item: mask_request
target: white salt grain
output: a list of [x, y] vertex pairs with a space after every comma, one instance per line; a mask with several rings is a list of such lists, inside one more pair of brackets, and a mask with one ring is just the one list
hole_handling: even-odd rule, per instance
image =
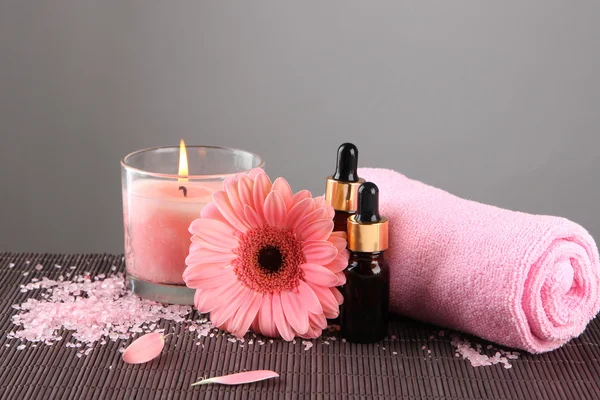
[[13, 263], [9, 263], [8, 267], [9, 269], [14, 268], [15, 264]]
[[[469, 341], [465, 339], [461, 339], [458, 335], [451, 335], [451, 343], [455, 348], [456, 352], [455, 357], [460, 357], [461, 355], [463, 359], [467, 359], [473, 367], [488, 366], [502, 363], [505, 369], [513, 368], [508, 359], [515, 359], [519, 357], [512, 358], [514, 353], [507, 352], [503, 350], [497, 351], [492, 357], [481, 353], [482, 345], [476, 344], [474, 348]], [[488, 344], [487, 348], [488, 350], [494, 347]], [[501, 356], [506, 353], [507, 357]]]
[[305, 346], [304, 350], [306, 351], [313, 347], [313, 343], [310, 341], [304, 340], [303, 342], [302, 340], [302, 344]]
[[17, 347], [16, 349], [20, 351], [21, 350], [25, 349], [26, 345], [22, 345], [24, 344], [17, 346]]
[[25, 272], [24, 271], [23, 276], [28, 276], [29, 274], [29, 272]]
[[398, 353], [395, 351], [392, 352], [393, 355], [397, 355]]
[[61, 269], [63, 267], [57, 264], [55, 264], [54, 267], [58, 269]]

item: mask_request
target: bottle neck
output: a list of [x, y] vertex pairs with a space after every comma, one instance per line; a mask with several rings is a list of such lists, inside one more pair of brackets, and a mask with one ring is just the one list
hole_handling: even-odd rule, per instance
[[356, 252], [350, 251], [349, 261], [362, 262], [380, 261], [380, 262], [384, 260], [384, 251], [374, 252]]

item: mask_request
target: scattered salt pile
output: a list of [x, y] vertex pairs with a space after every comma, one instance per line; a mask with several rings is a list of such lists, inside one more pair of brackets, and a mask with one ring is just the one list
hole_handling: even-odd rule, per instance
[[[520, 352], [512, 352], [499, 349], [498, 348], [493, 357], [482, 353], [483, 348], [481, 344], [475, 344], [474, 348], [469, 341], [465, 339], [461, 339], [459, 335], [453, 334], [451, 337], [451, 343], [455, 348], [456, 354], [454, 356], [469, 360], [473, 367], [486, 366], [494, 365], [500, 363], [507, 369], [512, 368], [509, 360], [514, 360], [519, 358]], [[493, 346], [489, 345], [485, 348], [488, 350], [493, 349]]]
[[[62, 275], [56, 281], [45, 277], [40, 280], [34, 278], [29, 284], [20, 286], [20, 292], [28, 292], [34, 290], [41, 290], [40, 299], [29, 298], [23, 303], [12, 306], [20, 312], [12, 317], [12, 322], [22, 329], [8, 333], [7, 338], [46, 343], [50, 345], [62, 340], [61, 329], [69, 330], [75, 342], [68, 342], [64, 346], [77, 348], [88, 347], [79, 351], [78, 357], [89, 354], [93, 350], [91, 347], [96, 341], [103, 345], [109, 340], [127, 339], [138, 334], [156, 331], [160, 319], [186, 323], [190, 331], [197, 333], [198, 338], [207, 336], [214, 327], [206, 318], [192, 321], [184, 317], [191, 312], [191, 307], [178, 305], [164, 305], [137, 297], [126, 289], [122, 274], [107, 276], [100, 274], [92, 279], [88, 272], [66, 281]], [[25, 345], [20, 345], [16, 349], [23, 349]]]

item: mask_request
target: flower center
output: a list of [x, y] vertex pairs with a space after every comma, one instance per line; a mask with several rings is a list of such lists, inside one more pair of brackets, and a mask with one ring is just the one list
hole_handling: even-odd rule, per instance
[[233, 263], [235, 272], [239, 280], [252, 289], [262, 293], [271, 294], [295, 290], [299, 284], [299, 280], [304, 277], [300, 265], [306, 262], [301, 243], [290, 231], [270, 226], [265, 226], [246, 232], [240, 239], [240, 244], [237, 251], [239, 256]]
[[279, 271], [282, 265], [282, 255], [278, 248], [268, 245], [260, 250], [258, 256], [258, 263], [268, 272], [273, 273]]

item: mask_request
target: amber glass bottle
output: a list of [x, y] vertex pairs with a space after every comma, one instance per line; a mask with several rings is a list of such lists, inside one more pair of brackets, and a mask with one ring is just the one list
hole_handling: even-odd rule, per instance
[[325, 198], [328, 204], [332, 206], [335, 210], [334, 225], [334, 231], [342, 231], [346, 232], [347, 226], [347, 219], [356, 213], [357, 207], [357, 194], [359, 186], [365, 181], [358, 177], [358, 150], [354, 144], [350, 143], [344, 143], [338, 148], [336, 169], [335, 174], [327, 178]]
[[390, 278], [388, 265], [384, 258], [384, 252], [388, 247], [388, 220], [384, 217], [380, 217], [378, 209], [378, 189], [375, 184], [368, 182], [360, 186], [358, 193], [358, 210], [356, 214], [348, 219], [347, 227], [348, 231], [348, 248], [350, 252], [349, 264], [345, 272], [346, 282], [342, 291], [344, 298], [344, 302], [341, 314], [341, 335], [350, 341], [360, 343], [372, 343], [383, 339], [387, 333], [388, 324], [389, 286]]

